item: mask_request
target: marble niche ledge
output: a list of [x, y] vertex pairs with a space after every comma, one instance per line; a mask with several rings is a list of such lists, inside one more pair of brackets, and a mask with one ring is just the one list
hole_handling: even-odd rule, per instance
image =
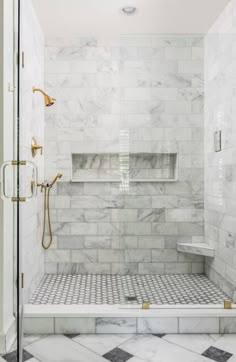
[[192, 254], [200, 255], [214, 258], [215, 256], [215, 249], [207, 244], [208, 243], [178, 243], [177, 246], [177, 250], [181, 252]]
[[177, 153], [133, 153], [120, 151], [120, 153], [94, 153], [88, 154], [84, 153], [78, 154], [71, 153], [71, 182], [118, 182], [123, 184], [124, 190], [129, 182], [178, 182], [178, 157]]

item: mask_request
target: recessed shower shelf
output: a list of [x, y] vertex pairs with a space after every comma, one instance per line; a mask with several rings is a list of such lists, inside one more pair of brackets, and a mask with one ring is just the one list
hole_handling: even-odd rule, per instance
[[214, 257], [215, 255], [215, 249], [206, 243], [178, 243], [177, 246], [177, 250], [181, 252], [199, 255], [211, 257]]
[[177, 153], [107, 153], [83, 153], [79, 154], [71, 154], [71, 182], [110, 182], [123, 183], [124, 186], [130, 182], [178, 182], [178, 160]]

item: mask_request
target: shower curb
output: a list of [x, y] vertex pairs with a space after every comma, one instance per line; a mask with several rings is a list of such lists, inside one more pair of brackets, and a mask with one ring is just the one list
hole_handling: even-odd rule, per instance
[[24, 313], [24, 331], [28, 334], [74, 334], [78, 333], [85, 334], [105, 334], [114, 333], [121, 334], [172, 333], [176, 334], [218, 333], [236, 333], [236, 307], [234, 304], [232, 310], [224, 310], [221, 305], [207, 306], [198, 305], [192, 306], [153, 306], [148, 310], [143, 310], [138, 306], [112, 305], [114, 306], [94, 305], [26, 305]]

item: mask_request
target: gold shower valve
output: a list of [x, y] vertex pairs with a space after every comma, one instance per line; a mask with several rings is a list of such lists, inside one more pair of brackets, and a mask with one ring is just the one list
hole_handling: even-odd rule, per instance
[[34, 136], [33, 138], [32, 136], [31, 145], [32, 156], [35, 157], [37, 153], [37, 150], [40, 150], [40, 153], [42, 156], [43, 146], [37, 144], [37, 142]]

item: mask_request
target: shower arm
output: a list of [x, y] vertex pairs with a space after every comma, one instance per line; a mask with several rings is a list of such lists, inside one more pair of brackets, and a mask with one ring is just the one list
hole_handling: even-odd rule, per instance
[[43, 90], [39, 88], [34, 88], [33, 86], [33, 93], [38, 92], [42, 93], [44, 96], [48, 96], [47, 95]]

